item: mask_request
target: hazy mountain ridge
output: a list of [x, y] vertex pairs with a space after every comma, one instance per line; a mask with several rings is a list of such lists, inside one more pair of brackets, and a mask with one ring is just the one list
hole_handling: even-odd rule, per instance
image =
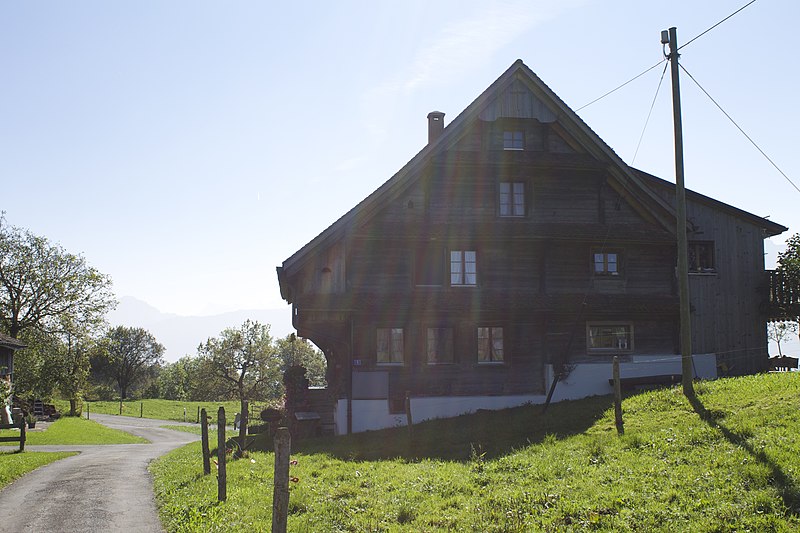
[[141, 327], [153, 334], [159, 342], [165, 346], [165, 359], [171, 362], [186, 355], [195, 355], [199, 344], [206, 341], [210, 337], [217, 337], [223, 329], [238, 326], [248, 319], [271, 325], [271, 333], [274, 338], [281, 338], [295, 331], [291, 324], [291, 308], [275, 309], [239, 310], [215, 315], [201, 316], [186, 316], [162, 312], [148, 303], [131, 296], [125, 296], [119, 299], [118, 307], [107, 315], [107, 320], [112, 327], [116, 326]]

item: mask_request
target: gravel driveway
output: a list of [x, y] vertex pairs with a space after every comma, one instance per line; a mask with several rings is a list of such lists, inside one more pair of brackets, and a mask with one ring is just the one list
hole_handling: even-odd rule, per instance
[[24, 476], [0, 491], [0, 532], [163, 532], [157, 513], [150, 474], [147, 469], [149, 462], [171, 450], [194, 440], [200, 440], [198, 435], [158, 428], [162, 425], [184, 425], [174, 422], [108, 415], [92, 414], [91, 419], [113, 428], [119, 429], [148, 439], [152, 444], [60, 446], [26, 446], [26, 451], [80, 451], [78, 455], [52, 463]]

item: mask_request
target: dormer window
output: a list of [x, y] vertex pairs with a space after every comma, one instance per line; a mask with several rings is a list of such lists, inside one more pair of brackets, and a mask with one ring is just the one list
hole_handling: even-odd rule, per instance
[[524, 150], [524, 135], [523, 131], [504, 131], [503, 138], [503, 150]]

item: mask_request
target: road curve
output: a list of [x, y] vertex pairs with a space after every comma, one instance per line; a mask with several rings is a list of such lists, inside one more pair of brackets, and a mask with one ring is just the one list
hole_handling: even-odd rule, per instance
[[62, 532], [76, 533], [103, 532], [161, 532], [163, 529], [158, 518], [151, 478], [147, 468], [150, 461], [181, 445], [200, 438], [195, 435], [161, 428], [157, 426], [180, 423], [119, 416], [92, 414], [92, 419], [110, 427], [122, 430], [148, 439], [152, 444], [57, 446], [26, 446], [26, 451], [80, 451], [78, 455], [52, 463], [26, 475], [0, 490], [0, 532], [35, 532], [39, 533]]

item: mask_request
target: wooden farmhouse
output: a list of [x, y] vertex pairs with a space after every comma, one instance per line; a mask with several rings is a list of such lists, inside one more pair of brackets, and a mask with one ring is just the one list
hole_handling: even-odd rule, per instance
[[[323, 350], [328, 362], [328, 395], [337, 434], [404, 425], [408, 405], [414, 421], [544, 401], [557, 374], [553, 401], [610, 393], [612, 356], [620, 356], [622, 377], [656, 381], [680, 376], [675, 197], [675, 185], [629, 166], [519, 59], [445, 128], [443, 112], [428, 114], [429, 143], [401, 170], [277, 268], [282, 297], [292, 305], [293, 327]], [[707, 197], [687, 190], [693, 356], [695, 377], [748, 374], [764, 370], [768, 360], [766, 329], [769, 288], [764, 266], [763, 240], [788, 228]]]

